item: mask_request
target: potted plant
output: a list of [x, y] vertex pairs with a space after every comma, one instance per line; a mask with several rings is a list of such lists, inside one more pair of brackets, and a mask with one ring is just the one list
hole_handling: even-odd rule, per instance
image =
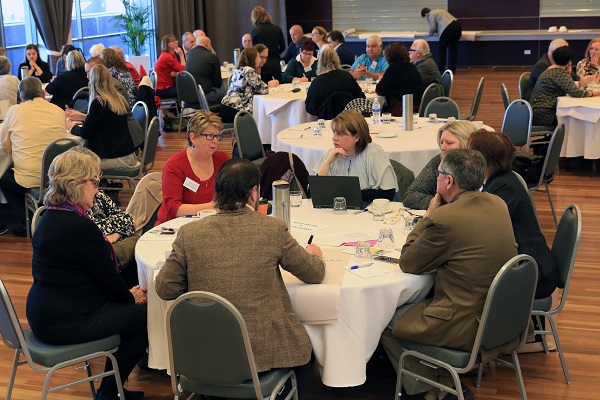
[[150, 62], [149, 55], [143, 53], [145, 49], [145, 45], [152, 33], [152, 29], [147, 28], [151, 15], [151, 6], [139, 6], [134, 4], [132, 0], [121, 0], [125, 10], [123, 14], [113, 17], [114, 27], [125, 32], [121, 37], [124, 43], [129, 47], [131, 53], [127, 58], [138, 70], [140, 65], [143, 65], [146, 70], [150, 71]]

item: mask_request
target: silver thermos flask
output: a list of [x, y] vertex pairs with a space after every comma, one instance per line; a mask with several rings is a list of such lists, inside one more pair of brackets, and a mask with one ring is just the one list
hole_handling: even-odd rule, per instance
[[278, 180], [273, 182], [272, 186], [273, 200], [273, 216], [286, 222], [289, 229], [290, 225], [290, 184], [286, 181], [282, 180]]
[[413, 131], [413, 94], [405, 94], [402, 99], [402, 104], [403, 110], [402, 108], [403, 130], [406, 131]]
[[234, 64], [237, 67], [238, 62], [240, 54], [240, 48], [236, 48], [235, 47], [233, 56]]
[[21, 80], [29, 76], [29, 68], [26, 66], [22, 66], [20, 70], [21, 70]]

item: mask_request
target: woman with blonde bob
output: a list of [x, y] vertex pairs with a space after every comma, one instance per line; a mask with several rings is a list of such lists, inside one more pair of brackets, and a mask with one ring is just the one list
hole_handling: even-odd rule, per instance
[[[35, 336], [44, 342], [54, 345], [67, 345], [102, 339], [115, 334], [120, 335], [119, 349], [114, 353], [120, 373], [121, 383], [125, 382], [148, 345], [147, 335], [146, 292], [137, 286], [129, 289], [119, 273], [116, 256], [111, 245], [86, 212], [92, 207], [98, 188], [100, 176], [100, 159], [91, 151], [80, 147], [76, 147], [56, 156], [49, 169], [49, 188], [44, 201], [48, 209], [43, 215], [33, 237], [32, 273], [34, 281], [27, 297], [26, 313], [29, 324]], [[102, 380], [96, 398], [100, 400], [119, 400], [115, 378], [111, 376]], [[125, 399], [141, 399], [144, 392], [132, 392], [125, 390]], [[106, 369], [112, 368], [111, 363], [107, 360]]]
[[73, 50], [67, 54], [65, 65], [65, 70], [59, 75], [54, 78], [45, 88], [46, 92], [52, 95], [51, 103], [55, 104], [63, 109], [70, 104], [75, 93], [80, 89], [88, 86], [88, 79], [85, 70], [85, 60], [79, 51]]
[[[111, 80], [111, 75], [106, 67], [102, 65], [96, 65], [90, 70], [89, 92], [89, 103], [87, 115], [71, 109], [67, 109], [67, 128], [73, 134], [86, 139], [86, 146], [101, 158], [101, 169], [108, 169], [134, 167], [140, 164], [134, 153], [134, 146], [127, 122], [129, 107], [127, 100], [119, 94]], [[83, 127], [78, 126], [73, 121], [84, 121]]]
[[438, 130], [437, 137], [441, 153], [430, 160], [406, 191], [403, 200], [403, 204], [407, 207], [415, 209], [427, 209], [431, 200], [435, 195], [437, 190], [437, 171], [443, 155], [446, 151], [461, 148], [467, 148], [471, 134], [476, 131], [475, 125], [469, 121], [454, 121], [444, 125]]
[[320, 176], [358, 176], [360, 183], [363, 201], [367, 202], [377, 198], [393, 199], [398, 188], [397, 179], [388, 157], [382, 147], [372, 142], [369, 132], [368, 124], [360, 112], [353, 110], [348, 110], [342, 112], [331, 121], [333, 135], [332, 139], [334, 147], [323, 154], [317, 163], [313, 171]]

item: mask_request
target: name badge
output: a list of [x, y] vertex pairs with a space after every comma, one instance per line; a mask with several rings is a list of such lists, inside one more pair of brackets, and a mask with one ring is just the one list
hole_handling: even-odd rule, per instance
[[189, 178], [186, 178], [183, 184], [184, 187], [196, 193], [199, 187], [199, 183], [198, 183], [194, 181]]
[[376, 61], [372, 61], [371, 66], [370, 64], [370, 69], [375, 70], [377, 66], [377, 62]]
[[305, 72], [310, 72], [312, 69], [312, 67], [310, 66], [305, 66], [304, 69]]

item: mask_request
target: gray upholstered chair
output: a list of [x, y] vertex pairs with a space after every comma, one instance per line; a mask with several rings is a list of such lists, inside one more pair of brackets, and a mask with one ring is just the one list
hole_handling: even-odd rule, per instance
[[[10, 400], [18, 366], [28, 364], [34, 371], [45, 375], [41, 398], [45, 400], [48, 394], [83, 383], [88, 382], [94, 399], [96, 395], [94, 380], [107, 376], [115, 375], [120, 396], [123, 400], [124, 395], [117, 363], [112, 353], [116, 352], [120, 343], [119, 334], [95, 341], [76, 344], [55, 346], [44, 343], [34, 336], [30, 329], [22, 329], [10, 297], [2, 280], [0, 278], [0, 332], [5, 345], [15, 351], [5, 399]], [[55, 372], [63, 368], [70, 367], [83, 363], [88, 377], [53, 387], [50, 387], [51, 378]], [[93, 375], [89, 361], [101, 357], [106, 357], [111, 360], [113, 368], [112, 370]]]
[[89, 87], [83, 87], [78, 89], [73, 96], [70, 106], [70, 108], [86, 113], [88, 108], [89, 98]]
[[460, 117], [461, 120], [467, 120], [471, 121], [475, 120], [478, 110], [483, 92], [484, 86], [484, 77], [481, 78], [475, 92], [473, 100], [469, 114], [461, 114]]
[[421, 100], [419, 108], [419, 116], [424, 118], [425, 114], [425, 108], [433, 99], [438, 97], [443, 96], [443, 89], [441, 85], [437, 83], [431, 83], [424, 91]]
[[[399, 341], [405, 350], [400, 357], [395, 399], [399, 400], [403, 374], [409, 376], [456, 395], [459, 400], [464, 400], [459, 374], [469, 372], [476, 364], [480, 365], [477, 382], [478, 387], [482, 376], [481, 348], [492, 349], [509, 343], [514, 344], [511, 348], [502, 350], [512, 355], [512, 363], [496, 358], [496, 362], [515, 369], [522, 400], [527, 399], [517, 353], [517, 348], [526, 341], [531, 312], [537, 280], [537, 266], [535, 260], [527, 255], [518, 255], [507, 261], [497, 274], [490, 287], [484, 306], [472, 350], [466, 351], [428, 345], [404, 340]], [[427, 378], [407, 369], [404, 362], [409, 358], [421, 361], [423, 365], [435, 369], [442, 368], [449, 372], [454, 382], [453, 388]]]
[[395, 194], [394, 201], [402, 202], [405, 193], [409, 186], [411, 185], [415, 178], [414, 172], [409, 169], [399, 162], [395, 160], [390, 159], [390, 162], [394, 170], [397, 179], [399, 191]]
[[452, 88], [453, 84], [453, 72], [450, 70], [445, 70], [442, 75], [441, 78], [441, 85], [443, 89], [444, 93], [443, 95], [446, 97], [451, 97]]
[[40, 221], [40, 219], [43, 213], [47, 210], [47, 206], [42, 206], [37, 209], [33, 215], [31, 225], [31, 235], [33, 236], [38, 225]]
[[446, 118], [453, 117], [459, 120], [460, 114], [460, 110], [458, 105], [455, 101], [448, 97], [439, 97], [432, 99], [429, 103], [425, 108], [424, 114], [428, 115], [432, 113], [436, 113], [438, 118]]
[[526, 72], [522, 74], [521, 74], [518, 81], [519, 96], [523, 99], [528, 100], [528, 98], [526, 98], [528, 86], [529, 86], [530, 72]]
[[510, 98], [506, 85], [503, 83], [500, 84], [500, 89], [503, 102], [505, 110], [507, 109], [510, 103]]
[[525, 151], [529, 151], [531, 136], [532, 110], [528, 102], [522, 99], [517, 99], [510, 103], [505, 112], [501, 131], [509, 137], [514, 146], [519, 147], [525, 146]]
[[234, 305], [222, 297], [208, 292], [197, 291], [187, 293], [177, 298], [169, 308], [167, 315], [167, 330], [172, 389], [176, 400], [180, 398], [183, 391], [210, 396], [237, 398], [275, 399], [276, 395], [285, 385], [287, 381], [291, 381], [291, 389], [286, 398], [298, 400], [296, 377], [293, 370], [284, 368], [271, 370], [258, 374], [255, 363], [247, 327], [243, 317]]
[[[534, 300], [532, 314], [537, 319], [538, 325], [538, 329], [534, 333], [542, 336], [545, 352], [548, 353], [548, 347], [545, 338], [546, 335], [553, 335], [567, 384], [571, 383], [569, 374], [563, 352], [558, 335], [556, 323], [553, 317], [562, 310], [565, 304], [581, 234], [581, 228], [582, 222], [581, 211], [577, 205], [569, 205], [564, 212], [557, 229], [553, 242], [551, 251], [558, 264], [559, 274], [558, 288], [562, 290], [559, 304], [554, 308], [552, 308], [552, 296]], [[550, 330], [542, 328], [541, 317], [544, 317], [550, 325]]]
[[240, 158], [245, 158], [257, 164], [261, 164], [266, 157], [264, 149], [256, 123], [252, 114], [240, 110], [236, 115], [234, 119], [234, 124], [235, 136], [237, 140], [237, 146]]

